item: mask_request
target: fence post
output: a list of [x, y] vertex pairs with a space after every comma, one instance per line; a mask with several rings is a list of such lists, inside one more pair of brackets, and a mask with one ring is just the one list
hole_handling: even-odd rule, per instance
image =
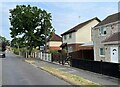
[[101, 59], [100, 66], [100, 71], [102, 75], [102, 61]]

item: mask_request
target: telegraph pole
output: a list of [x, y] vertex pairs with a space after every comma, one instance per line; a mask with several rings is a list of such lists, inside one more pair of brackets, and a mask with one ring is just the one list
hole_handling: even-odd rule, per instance
[[44, 25], [45, 33], [45, 50], [44, 50], [46, 54], [47, 50], [47, 34], [46, 23], [44, 19], [44, 23], [45, 27]]

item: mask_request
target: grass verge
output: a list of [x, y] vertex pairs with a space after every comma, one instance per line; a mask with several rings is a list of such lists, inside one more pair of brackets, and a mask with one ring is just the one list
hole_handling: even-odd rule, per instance
[[34, 60], [25, 60], [25, 62], [32, 64], [36, 63], [35, 62]]
[[97, 87], [102, 87], [102, 86], [98, 84], [91, 81], [90, 81], [78, 76], [65, 72], [59, 70], [48, 66], [44, 67], [42, 67], [42, 69], [62, 79], [63, 79], [68, 82], [72, 84], [73, 85], [88, 85], [90, 87], [94, 87], [92, 86]]
[[[76, 75], [75, 75], [62, 71], [49, 66], [44, 66], [46, 67], [38, 67], [41, 69], [49, 73], [62, 79], [68, 82], [73, 85], [78, 85], [92, 87], [105, 87], [101, 85], [88, 80]], [[26, 60], [24, 61], [30, 64], [34, 64], [36, 62], [32, 60]]]

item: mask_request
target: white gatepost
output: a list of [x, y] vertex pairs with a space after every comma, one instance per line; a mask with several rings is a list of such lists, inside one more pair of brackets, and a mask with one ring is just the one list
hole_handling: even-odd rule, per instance
[[40, 59], [40, 52], [38, 52], [38, 59]]
[[40, 52], [40, 58], [42, 61], [42, 52]]
[[48, 53], [46, 53], [46, 61], [48, 61]]
[[26, 53], [26, 59], [27, 57], [27, 51]]

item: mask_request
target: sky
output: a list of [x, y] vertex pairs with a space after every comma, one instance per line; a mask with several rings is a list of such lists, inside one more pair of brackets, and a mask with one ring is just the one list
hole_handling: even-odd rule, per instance
[[52, 24], [55, 29], [56, 34], [60, 35], [66, 31], [70, 29], [76, 25], [83, 22], [93, 18], [96, 17], [97, 17], [101, 20], [102, 20], [108, 16], [110, 15], [118, 12], [118, 2], [18, 2], [12, 1], [14, 2], [1, 2], [0, 5], [0, 13], [3, 13], [1, 14], [0, 15], [1, 22], [0, 23], [1, 28], [0, 31], [0, 35], [4, 36], [9, 40], [13, 39], [10, 36], [10, 25], [9, 18], [10, 12], [9, 14], [9, 9], [11, 9], [15, 8], [16, 5], [26, 5], [37, 6], [37, 7], [45, 10], [50, 13], [51, 13], [52, 17]]

